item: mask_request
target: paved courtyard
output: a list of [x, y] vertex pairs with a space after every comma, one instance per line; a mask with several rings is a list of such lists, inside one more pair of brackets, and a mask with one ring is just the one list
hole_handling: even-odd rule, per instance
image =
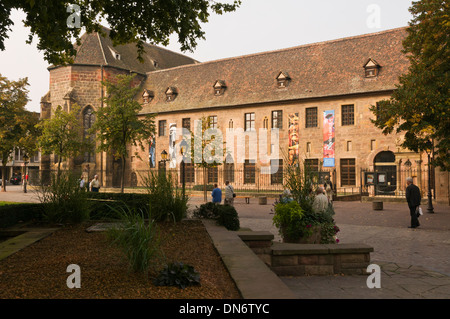
[[[357, 202], [337, 202], [333, 204], [336, 212], [335, 219], [340, 229], [338, 236], [340, 243], [364, 243], [373, 247], [375, 251], [371, 255], [371, 263], [378, 264], [382, 268], [381, 289], [369, 289], [366, 284], [367, 276], [321, 276], [299, 277], [281, 277], [287, 286], [300, 298], [400, 298], [427, 298], [450, 299], [450, 206], [434, 205], [434, 214], [425, 213], [420, 218], [421, 227], [409, 230], [409, 213], [406, 203], [385, 203], [382, 211], [373, 211], [371, 203]], [[251, 198], [250, 204], [246, 204], [244, 198], [237, 197], [235, 205], [239, 215], [241, 227], [257, 231], [261, 230], [273, 232], [276, 241], [281, 241], [277, 230], [273, 225], [273, 200], [269, 199], [267, 205], [259, 205], [257, 199]], [[38, 199], [32, 190], [25, 195], [18, 186], [9, 186], [6, 193], [0, 193], [0, 201], [34, 202]], [[203, 197], [192, 196], [190, 202], [191, 209], [203, 203]]]

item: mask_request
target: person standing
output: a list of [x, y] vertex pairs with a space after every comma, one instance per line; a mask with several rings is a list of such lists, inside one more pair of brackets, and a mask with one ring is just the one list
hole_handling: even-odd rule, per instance
[[100, 186], [99, 180], [98, 179], [98, 175], [95, 175], [93, 180], [92, 180], [90, 184], [91, 190], [93, 192], [99, 192]]
[[322, 187], [318, 187], [316, 191], [316, 196], [315, 196], [312, 208], [314, 213], [320, 213], [327, 210], [329, 203], [329, 201], [327, 197], [324, 192], [324, 190]]
[[227, 180], [225, 183], [226, 187], [225, 188], [225, 195], [224, 204], [227, 204], [233, 206], [234, 204], [234, 197], [236, 196], [233, 188], [229, 181]]
[[84, 181], [84, 177], [82, 174], [79, 181], [79, 185], [81, 190], [85, 190], [86, 184], [85, 179]]
[[220, 188], [218, 188], [218, 184], [214, 184], [214, 188], [211, 194], [212, 198], [212, 202], [218, 204], [220, 204], [222, 199], [222, 192]]
[[417, 186], [413, 184], [413, 178], [409, 177], [405, 180], [407, 181], [406, 196], [407, 201], [410, 212], [411, 220], [411, 225], [407, 227], [410, 228], [415, 228], [419, 226], [420, 226], [419, 219], [418, 221], [419, 212], [418, 214], [418, 209], [421, 203], [421, 197], [420, 190]]
[[324, 188], [329, 202], [332, 203], [333, 199], [333, 185], [331, 181], [329, 180], [329, 176], [325, 176]]

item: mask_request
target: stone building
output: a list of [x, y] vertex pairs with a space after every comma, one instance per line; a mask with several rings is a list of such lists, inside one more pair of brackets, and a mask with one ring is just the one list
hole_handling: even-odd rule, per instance
[[[98, 33], [92, 33], [82, 35], [80, 45], [76, 47], [77, 54], [73, 64], [66, 66], [49, 66], [50, 80], [49, 91], [41, 100], [41, 119], [50, 118], [53, 112], [57, 106], [62, 106], [64, 110], [69, 111], [74, 103], [82, 107], [80, 116], [85, 132], [92, 126], [94, 119], [94, 112], [103, 106], [102, 100], [105, 95], [105, 89], [101, 82], [120, 74], [128, 74], [132, 73], [136, 75], [136, 85], [144, 81], [148, 73], [159, 70], [198, 62], [190, 58], [182, 55], [153, 45], [145, 44], [145, 51], [143, 64], [137, 60], [138, 55], [135, 44], [113, 46], [109, 36], [104, 36]], [[88, 173], [90, 177], [94, 172], [99, 173], [101, 181], [106, 186], [113, 186], [121, 180], [117, 175], [120, 170], [121, 163], [108, 154], [92, 151], [76, 158], [70, 159], [63, 163], [65, 168], [78, 169]], [[52, 156], [41, 156], [41, 170], [45, 171], [55, 169], [56, 157]], [[108, 35], [109, 30], [104, 27], [104, 32]]]
[[[75, 101], [83, 107], [83, 116], [101, 106], [99, 98], [105, 94], [100, 83], [102, 78], [125, 72], [136, 72], [141, 88], [137, 98], [143, 105], [142, 114], [155, 113], [156, 135], [140, 158], [132, 156], [127, 172], [129, 180], [136, 179], [137, 172], [167, 164], [161, 157], [162, 151], [169, 152], [169, 168], [180, 169], [179, 147], [181, 138], [180, 127], [194, 131], [194, 122], [203, 117], [208, 119], [212, 127], [221, 130], [225, 142], [229, 134], [236, 135], [226, 143], [228, 155], [219, 172], [208, 172], [208, 181], [222, 183], [228, 178], [236, 185], [258, 188], [262, 185], [255, 171], [269, 176], [264, 183], [274, 186], [281, 184], [282, 167], [295, 157], [309, 164], [315, 170], [328, 173], [337, 189], [347, 191], [364, 186], [364, 192], [374, 192], [371, 182], [379, 182], [378, 195], [385, 193], [402, 195], [406, 185], [405, 178], [411, 174], [424, 192], [427, 190], [427, 154], [419, 154], [400, 148], [402, 135], [384, 135], [369, 121], [374, 116], [368, 108], [391, 96], [400, 75], [408, 70], [408, 61], [402, 52], [402, 42], [406, 35], [405, 27], [392, 30], [266, 52], [200, 63], [169, 51], [151, 46], [144, 64], [133, 61], [132, 47], [114, 48], [108, 40], [98, 35], [85, 35], [74, 65], [50, 68], [50, 103], [43, 103], [43, 111], [58, 104], [68, 106]], [[72, 165], [93, 167], [104, 174], [104, 183], [118, 168], [118, 164], [105, 153], [72, 160]], [[437, 171], [432, 177], [437, 201], [448, 202], [448, 174]], [[204, 183], [195, 177], [193, 164], [187, 163], [188, 184]], [[237, 159], [236, 154], [243, 150], [244, 158]], [[278, 139], [270, 134], [278, 131]], [[132, 149], [131, 154], [141, 151]], [[267, 145], [260, 144], [267, 140]]]

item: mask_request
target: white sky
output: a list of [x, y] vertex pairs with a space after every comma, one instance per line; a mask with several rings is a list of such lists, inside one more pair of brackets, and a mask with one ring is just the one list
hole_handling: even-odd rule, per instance
[[[201, 62], [291, 47], [311, 43], [376, 32], [399, 27], [407, 26], [412, 17], [408, 10], [413, 0], [264, 0], [242, 0], [242, 6], [235, 12], [219, 15], [211, 15], [208, 23], [203, 26], [206, 39], [198, 42], [198, 46], [193, 53], [183, 53]], [[36, 41], [29, 45], [25, 44], [29, 31], [21, 22], [24, 17], [23, 12], [15, 11], [12, 18], [14, 25], [5, 43], [6, 51], [0, 51], [0, 74], [14, 80], [25, 77], [29, 79], [29, 96], [31, 100], [27, 106], [28, 110], [40, 112], [40, 98], [47, 93], [49, 86], [48, 64], [43, 58], [43, 54], [36, 49]], [[166, 48], [180, 53], [177, 37], [173, 36], [170, 45]]]

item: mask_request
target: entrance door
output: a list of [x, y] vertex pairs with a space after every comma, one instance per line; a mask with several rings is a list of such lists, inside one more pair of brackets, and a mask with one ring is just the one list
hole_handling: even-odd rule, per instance
[[397, 167], [395, 163], [395, 156], [393, 152], [389, 151], [382, 151], [375, 156], [374, 163], [374, 169], [377, 174], [376, 175], [377, 180], [375, 182], [375, 195], [394, 195], [396, 190], [397, 182]]

